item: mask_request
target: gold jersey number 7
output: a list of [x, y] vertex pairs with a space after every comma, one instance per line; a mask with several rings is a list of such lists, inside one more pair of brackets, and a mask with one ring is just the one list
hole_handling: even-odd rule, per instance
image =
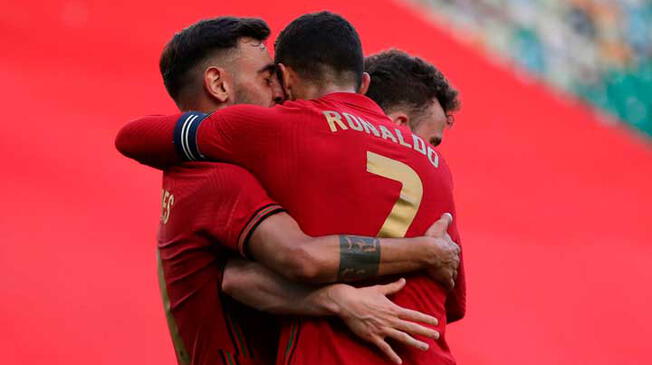
[[406, 233], [413, 221], [417, 213], [421, 203], [423, 195], [423, 185], [421, 180], [416, 171], [406, 164], [400, 161], [396, 160], [368, 151], [367, 152], [367, 172], [400, 182], [402, 185], [399, 196], [381, 228], [378, 237], [404, 237]]

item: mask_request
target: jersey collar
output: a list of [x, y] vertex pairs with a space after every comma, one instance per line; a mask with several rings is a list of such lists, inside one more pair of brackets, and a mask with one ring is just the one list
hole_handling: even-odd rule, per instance
[[357, 108], [362, 108], [368, 111], [371, 111], [385, 116], [384, 112], [378, 105], [378, 104], [368, 97], [364, 95], [356, 93], [348, 92], [333, 92], [321, 97], [324, 99], [340, 103], [344, 103]]

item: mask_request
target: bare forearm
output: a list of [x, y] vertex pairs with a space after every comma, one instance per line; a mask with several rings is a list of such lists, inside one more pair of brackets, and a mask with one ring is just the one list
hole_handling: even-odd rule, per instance
[[386, 297], [401, 290], [405, 285], [404, 278], [389, 284], [357, 288], [344, 284], [335, 284], [315, 289], [306, 286], [293, 284], [278, 276], [258, 264], [239, 259], [229, 260], [225, 271], [222, 289], [235, 299], [255, 308], [273, 313], [323, 316], [324, 315], [336, 315], [341, 318], [351, 331], [360, 338], [376, 346], [394, 362], [401, 363], [400, 358], [386, 342], [384, 338], [391, 338], [399, 343], [424, 351], [428, 349], [428, 344], [412, 336], [421, 336], [437, 340], [440, 334], [432, 327], [438, 325], [437, 319], [429, 315], [399, 307]]
[[261, 265], [256, 263], [241, 259], [231, 259], [225, 269], [222, 288], [225, 293], [244, 304], [262, 311], [278, 314], [289, 314], [315, 316], [333, 315], [339, 313], [339, 308], [329, 295], [329, 291], [334, 287], [317, 287], [291, 282]]
[[281, 213], [268, 218], [256, 229], [249, 243], [250, 251], [255, 260], [292, 281], [300, 281], [313, 283], [346, 282], [367, 279], [385, 275], [404, 273], [425, 268], [432, 264], [434, 248], [431, 238], [423, 237], [404, 239], [377, 238], [349, 235], [336, 235], [313, 237], [305, 235], [289, 214]]
[[378, 238], [350, 235], [339, 235], [337, 236], [325, 236], [313, 238], [305, 247], [315, 259], [318, 271], [315, 275], [315, 282], [348, 282], [362, 280], [382, 276], [409, 272], [425, 268], [428, 264], [427, 243], [423, 238], [400, 239]]

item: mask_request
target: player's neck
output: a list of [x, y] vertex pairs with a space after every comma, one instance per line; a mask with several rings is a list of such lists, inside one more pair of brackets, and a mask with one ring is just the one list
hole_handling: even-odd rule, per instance
[[304, 83], [299, 89], [298, 87], [294, 93], [293, 97], [297, 99], [313, 99], [321, 97], [335, 92], [354, 93], [358, 92], [354, 86], [344, 86], [330, 83], [328, 84]]

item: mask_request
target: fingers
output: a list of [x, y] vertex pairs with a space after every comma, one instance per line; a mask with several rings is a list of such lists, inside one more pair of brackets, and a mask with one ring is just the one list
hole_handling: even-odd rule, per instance
[[399, 318], [405, 320], [437, 326], [438, 322], [437, 318], [414, 310], [403, 308], [398, 306], [396, 307], [400, 308], [399, 314]]
[[414, 347], [423, 351], [428, 350], [429, 346], [427, 343], [421, 341], [414, 338], [406, 333], [389, 327], [386, 331], [387, 336], [405, 345]]
[[457, 270], [459, 269], [460, 259], [455, 257], [451, 260], [449, 269], [453, 278], [456, 278], [457, 274]]
[[377, 286], [380, 293], [386, 296], [394, 294], [401, 290], [405, 286], [406, 282], [407, 281], [403, 278], [388, 284], [383, 285], [379, 285]]
[[444, 219], [448, 221], [448, 224], [452, 223], [453, 219], [453, 217], [451, 213], [445, 212], [447, 213], [443, 213], [441, 218], [439, 219]]
[[448, 271], [447, 270], [440, 281], [446, 289], [450, 290], [454, 289], [455, 285], [456, 276], [455, 276], [454, 272]]
[[393, 327], [410, 335], [417, 335], [426, 337], [431, 338], [437, 340], [439, 337], [439, 332], [433, 329], [415, 323], [402, 320], [398, 320]]
[[459, 255], [461, 252], [461, 247], [456, 243], [451, 240], [451, 241], [454, 246], [453, 246], [456, 253], [457, 254]]
[[449, 226], [453, 219], [452, 215], [449, 213], [443, 213], [439, 220], [434, 223], [430, 227], [426, 232], [426, 236], [437, 237], [445, 234]]
[[452, 289], [451, 283], [454, 279], [452, 277], [452, 271], [444, 268], [440, 268], [433, 270], [429, 270], [428, 273], [432, 279], [436, 281], [441, 286], [448, 290]]
[[403, 362], [400, 358], [391, 347], [383, 338], [377, 336], [373, 338], [372, 338], [371, 342], [375, 344], [391, 361], [397, 364], [401, 364]]

